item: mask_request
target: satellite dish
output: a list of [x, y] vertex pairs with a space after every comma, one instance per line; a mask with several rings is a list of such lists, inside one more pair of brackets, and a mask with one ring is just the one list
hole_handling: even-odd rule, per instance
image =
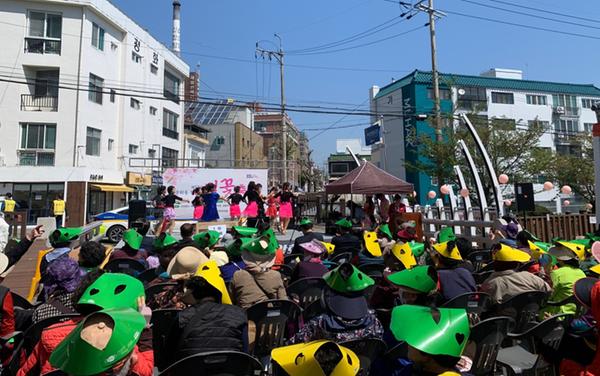
[[458, 94], [462, 96], [463, 95], [466, 93], [464, 89], [463, 88], [459, 88], [461, 89], [458, 89]]

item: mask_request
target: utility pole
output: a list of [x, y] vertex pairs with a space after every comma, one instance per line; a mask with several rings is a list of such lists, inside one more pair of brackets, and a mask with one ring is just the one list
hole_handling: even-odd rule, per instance
[[286, 107], [285, 97], [284, 62], [284, 52], [282, 46], [282, 39], [276, 32], [274, 35], [279, 41], [279, 46], [277, 50], [267, 50], [259, 47], [259, 42], [256, 43], [256, 52], [263, 57], [268, 56], [269, 60], [275, 58], [280, 67], [280, 85], [281, 117], [282, 156], [282, 167], [283, 173], [279, 176], [283, 176], [283, 182], [287, 182], [288, 175], [287, 170], [287, 127], [285, 115], [285, 105]]
[[600, 102], [595, 102], [592, 107], [596, 114], [597, 119], [597, 123], [593, 127], [592, 134], [592, 138], [594, 158], [595, 182], [595, 204], [596, 226], [598, 228], [600, 228]]

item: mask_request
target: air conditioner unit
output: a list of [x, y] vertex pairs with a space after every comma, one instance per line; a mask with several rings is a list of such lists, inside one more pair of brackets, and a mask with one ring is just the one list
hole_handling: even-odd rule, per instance
[[555, 106], [555, 113], [560, 114], [565, 114], [565, 107], [561, 106], [557, 106], [556, 108]]

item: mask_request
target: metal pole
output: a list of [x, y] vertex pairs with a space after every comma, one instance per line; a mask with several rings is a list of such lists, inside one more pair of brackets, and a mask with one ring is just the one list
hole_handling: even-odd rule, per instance
[[280, 84], [281, 106], [281, 112], [282, 120], [281, 118], [282, 128], [282, 151], [283, 155], [282, 159], [283, 165], [283, 182], [287, 182], [288, 177], [287, 174], [287, 128], [285, 116], [285, 92], [284, 69], [284, 52], [282, 46], [282, 39], [278, 34], [274, 34], [279, 40], [279, 52], [278, 50], [280, 69]]
[[384, 116], [380, 114], [380, 125], [382, 134], [382, 138], [384, 146], [383, 151], [383, 169], [387, 171], [387, 147], [385, 139], [385, 135]]
[[593, 104], [592, 109], [595, 111], [597, 119], [597, 123], [593, 125], [592, 134], [593, 138], [592, 139], [594, 158], [595, 184], [595, 202], [596, 224], [597, 227], [600, 226], [600, 103], [597, 102]]
[[436, 46], [435, 23], [435, 11], [433, 7], [433, 0], [428, 0], [428, 9], [430, 36], [431, 51], [432, 71], [433, 90], [434, 102], [435, 126], [436, 142], [442, 142], [442, 129], [440, 101], [439, 86], [439, 80], [437, 68], [437, 55]]

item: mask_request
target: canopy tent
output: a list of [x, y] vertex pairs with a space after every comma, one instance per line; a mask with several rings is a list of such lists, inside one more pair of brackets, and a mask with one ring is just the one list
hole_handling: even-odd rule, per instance
[[414, 189], [413, 185], [386, 172], [368, 161], [364, 161], [361, 165], [350, 172], [338, 180], [327, 185], [325, 188], [327, 194], [374, 194], [381, 193], [385, 194], [408, 193], [412, 193]]

